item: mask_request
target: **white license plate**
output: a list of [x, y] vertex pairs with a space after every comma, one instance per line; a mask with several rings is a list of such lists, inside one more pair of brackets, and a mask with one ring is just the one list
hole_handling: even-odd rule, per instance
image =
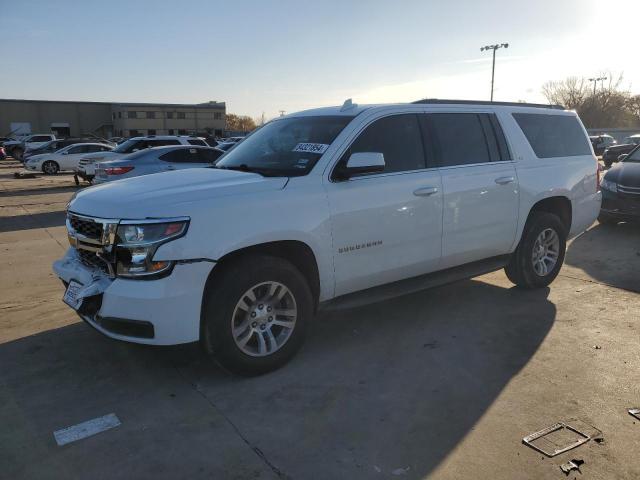
[[82, 302], [82, 298], [78, 299], [78, 294], [83, 285], [77, 282], [72, 280], [69, 284], [64, 295], [63, 300], [65, 303], [75, 310], [79, 308]]

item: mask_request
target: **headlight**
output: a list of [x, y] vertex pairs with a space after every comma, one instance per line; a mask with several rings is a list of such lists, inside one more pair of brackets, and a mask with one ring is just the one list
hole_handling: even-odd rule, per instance
[[617, 192], [617, 183], [610, 180], [602, 179], [600, 185], [602, 189], [605, 189], [613, 192]]
[[118, 276], [131, 278], [136, 277], [157, 277], [169, 271], [174, 263], [170, 261], [153, 261], [153, 257], [158, 247], [166, 242], [177, 239], [185, 234], [189, 223], [189, 218], [181, 218], [146, 221], [124, 221], [119, 224], [116, 236], [116, 272]]

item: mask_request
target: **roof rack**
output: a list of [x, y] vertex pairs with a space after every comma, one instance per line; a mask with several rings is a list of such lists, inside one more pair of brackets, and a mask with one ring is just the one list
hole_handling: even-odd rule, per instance
[[471, 105], [482, 105], [505, 106], [519, 106], [524, 107], [547, 108], [564, 110], [564, 106], [558, 105], [542, 104], [518, 102], [481, 101], [475, 100], [458, 100], [436, 99], [424, 99], [411, 102], [414, 104], [448, 104]]

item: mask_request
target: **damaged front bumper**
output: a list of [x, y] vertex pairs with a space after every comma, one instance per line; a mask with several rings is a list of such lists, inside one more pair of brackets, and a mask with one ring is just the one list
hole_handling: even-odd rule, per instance
[[82, 263], [80, 256], [74, 248], [69, 248], [64, 257], [53, 264], [53, 270], [66, 286], [74, 280], [82, 285], [76, 296], [80, 301], [77, 311], [81, 318], [102, 333], [112, 338], [136, 343], [162, 345], [170, 345], [198, 341], [200, 333], [200, 315], [204, 285], [213, 266], [211, 262], [205, 261], [178, 263], [169, 276], [155, 280], [135, 280], [110, 277], [99, 269], [90, 267]]

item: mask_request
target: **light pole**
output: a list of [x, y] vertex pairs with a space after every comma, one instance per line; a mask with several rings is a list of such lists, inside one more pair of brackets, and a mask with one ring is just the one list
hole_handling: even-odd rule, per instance
[[490, 98], [493, 102], [494, 79], [495, 69], [495, 60], [496, 50], [502, 48], [508, 48], [510, 44], [506, 43], [500, 43], [502, 44], [497, 44], [484, 46], [480, 48], [481, 51], [492, 50], [492, 56], [493, 54], [492, 63], [492, 67], [491, 88], [491, 94]]
[[607, 80], [607, 77], [599, 77], [595, 78], [589, 78], [588, 80], [594, 84], [593, 94], [595, 97], [596, 91], [597, 80], [602, 82], [605, 80]]

